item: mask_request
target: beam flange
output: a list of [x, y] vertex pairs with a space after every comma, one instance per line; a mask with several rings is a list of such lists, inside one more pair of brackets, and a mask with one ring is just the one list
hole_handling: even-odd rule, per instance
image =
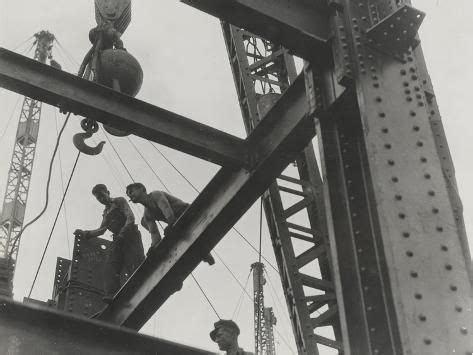
[[329, 53], [330, 47], [328, 43], [330, 31], [328, 8], [322, 1], [302, 0], [295, 1], [291, 0], [200, 0], [182, 0], [180, 1], [221, 19], [281, 45], [289, 49], [295, 54], [307, 59], [314, 59], [314, 54], [319, 58], [324, 58]]
[[25, 355], [34, 354], [105, 355], [127, 354], [144, 355], [166, 354], [193, 355], [216, 355], [211, 352], [136, 333], [132, 331], [82, 317], [30, 304], [26, 305], [14, 302], [10, 299], [0, 297], [0, 354], [9, 354]]
[[247, 151], [245, 141], [239, 138], [166, 110], [125, 95], [113, 90], [43, 64], [2, 48], [0, 48], [0, 86], [12, 91], [69, 111], [124, 130], [146, 139], [153, 141], [223, 166], [240, 167], [247, 165]]
[[180, 282], [188, 276], [202, 260], [202, 256], [210, 252], [232, 226], [255, 201], [281, 172], [310, 141], [315, 134], [315, 123], [307, 114], [307, 105], [303, 77], [299, 77], [269, 112], [249, 137], [250, 149], [255, 153], [251, 170], [222, 168], [177, 222], [172, 231], [149, 256], [118, 293], [113, 303], [100, 315], [98, 319], [132, 328], [139, 329], [169, 297]]

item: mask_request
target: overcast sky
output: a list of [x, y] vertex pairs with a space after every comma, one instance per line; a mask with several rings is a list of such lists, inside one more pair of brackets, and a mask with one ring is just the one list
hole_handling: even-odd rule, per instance
[[[218, 21], [174, 0], [139, 0], [134, 3], [132, 21], [123, 38], [126, 49], [140, 61], [144, 71], [144, 83], [138, 98], [241, 137], [245, 135], [226, 52]], [[473, 142], [473, 134], [470, 128], [470, 110], [473, 54], [471, 43], [473, 25], [469, 16], [473, 11], [472, 0], [416, 0], [413, 5], [428, 13], [421, 29], [421, 37], [428, 66], [437, 96], [456, 170], [456, 174], [463, 202], [466, 227], [470, 234], [473, 227], [473, 210], [471, 154]], [[25, 0], [0, 0], [0, 46], [25, 53], [33, 42], [20, 44], [42, 29], [51, 31], [60, 42], [54, 46], [53, 56], [67, 71], [76, 72], [80, 61], [89, 48], [88, 32], [95, 24], [93, 1]], [[106, 183], [114, 196], [123, 195], [125, 186], [131, 180], [107, 142], [103, 155], [96, 157], [82, 156], [66, 200], [67, 226], [63, 217], [58, 224], [32, 296], [43, 301], [51, 297], [56, 257], [69, 257], [73, 242], [72, 231], [76, 228], [96, 228], [100, 222], [102, 208], [89, 193], [95, 183]], [[207, 338], [216, 317], [192, 280], [188, 278], [182, 291], [172, 297], [143, 330], [147, 333], [215, 351], [217, 347]], [[52, 186], [50, 208], [43, 218], [23, 235], [15, 278], [15, 298], [21, 300], [28, 292], [62, 195], [59, 160], [55, 166]], [[27, 212], [27, 222], [42, 209], [48, 165], [56, 135], [56, 120], [61, 125], [63, 118], [54, 108], [44, 105], [39, 141]], [[212, 269], [206, 264], [200, 265], [194, 273], [222, 318], [232, 318], [242, 291], [219, 260]], [[15, 95], [0, 88], [0, 194], [4, 192], [21, 100]], [[236, 233], [230, 232], [217, 247], [218, 252], [243, 284], [248, 278], [251, 263], [257, 260], [257, 256]], [[278, 321], [276, 338], [279, 354], [290, 354], [295, 349], [277, 273], [267, 267], [275, 291], [266, 285], [266, 305], [274, 307]], [[133, 136], [133, 141], [156, 170], [171, 192], [191, 202], [197, 194], [162, 158], [147, 142]], [[218, 170], [217, 166], [166, 148], [161, 148], [167, 157], [199, 188], [203, 187]], [[135, 179], [152, 189], [164, 188], [126, 139], [116, 138], [113, 143]], [[71, 140], [73, 134], [79, 132], [80, 117], [72, 117], [60, 145], [63, 180], [68, 178], [76, 152]], [[241, 343], [248, 351], [253, 349], [253, 311], [251, 303], [246, 296], [236, 319], [242, 329]], [[258, 241], [258, 207], [254, 206], [237, 224], [237, 228], [256, 246]], [[264, 227], [263, 252], [275, 266], [268, 234]], [[144, 247], [149, 246], [149, 235], [143, 232]], [[135, 214], [141, 214], [141, 209], [134, 207]], [[250, 280], [248, 291], [252, 293]]]

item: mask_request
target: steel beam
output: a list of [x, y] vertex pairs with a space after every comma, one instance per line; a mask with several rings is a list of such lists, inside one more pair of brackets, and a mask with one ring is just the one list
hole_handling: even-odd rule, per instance
[[260, 0], [256, 1], [252, 0], [182, 0], [180, 1], [235, 25], [245, 29], [290, 49], [294, 54], [308, 59], [317, 57], [324, 58], [330, 53], [330, 47], [328, 43], [330, 30], [328, 9], [323, 1], [301, 0], [296, 1], [286, 0]]
[[102, 320], [136, 329], [140, 328], [166, 300], [181, 281], [187, 277], [209, 251], [223, 238], [225, 234], [280, 173], [310, 141], [315, 133], [315, 125], [312, 119], [308, 117], [303, 76], [299, 77], [274, 106], [248, 138], [249, 145], [255, 153], [254, 165], [250, 170], [222, 168], [184, 214], [177, 222], [170, 235], [161, 242], [158, 249], [151, 254], [117, 294], [115, 300], [99, 317]]
[[241, 167], [247, 165], [247, 150], [244, 140], [158, 107], [149, 104], [105, 87], [64, 72], [4, 49], [0, 48], [0, 86], [23, 95], [36, 99], [72, 112], [118, 128], [129, 132], [146, 139], [159, 143], [186, 153], [224, 166]]
[[206, 351], [164, 340], [138, 334], [132, 331], [85, 318], [56, 311], [39, 306], [19, 304], [7, 299], [0, 299], [0, 354], [28, 355], [32, 354], [105, 355], [131, 354], [136, 355], [207, 355], [216, 354]]

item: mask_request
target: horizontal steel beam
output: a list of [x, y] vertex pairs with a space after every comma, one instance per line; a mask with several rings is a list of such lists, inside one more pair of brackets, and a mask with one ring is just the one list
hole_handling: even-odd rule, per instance
[[322, 1], [310, 0], [229, 0], [182, 0], [180, 1], [221, 19], [265, 38], [275, 43], [281, 44], [295, 54], [304, 58], [313, 60], [315, 56], [322, 59], [331, 51], [328, 43], [330, 31], [328, 7]]
[[251, 170], [222, 168], [177, 222], [170, 235], [163, 239], [158, 248], [151, 254], [117, 294], [113, 303], [100, 315], [99, 319], [132, 328], [139, 329], [167, 299], [180, 282], [186, 278], [201, 261], [203, 256], [212, 250], [234, 224], [268, 187], [281, 172], [311, 140], [315, 133], [315, 123], [307, 114], [307, 106], [304, 79], [301, 75], [289, 88], [250, 135], [248, 139], [249, 145], [255, 153]]
[[51, 67], [4, 49], [0, 47], [0, 86], [23, 95], [30, 97], [106, 124], [110, 124], [144, 138], [167, 146], [223, 166], [241, 167], [247, 165], [247, 148], [244, 140], [163, 109], [125, 95], [113, 90]]
[[138, 334], [132, 331], [89, 319], [61, 312], [41, 306], [19, 304], [3, 297], [0, 301], [0, 354], [28, 355], [33, 354], [106, 355], [126, 354], [143, 355], [207, 355], [216, 354], [207, 351], [194, 348], [164, 340]]

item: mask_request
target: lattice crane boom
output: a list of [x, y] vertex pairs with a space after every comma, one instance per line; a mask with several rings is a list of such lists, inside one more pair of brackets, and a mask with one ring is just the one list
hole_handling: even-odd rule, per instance
[[[23, 225], [37, 143], [40, 123], [42, 102], [25, 96], [22, 104], [8, 176], [2, 211], [0, 215], [0, 295], [12, 297], [12, 283], [19, 246], [19, 235]], [[40, 31], [34, 35], [36, 47], [34, 59], [42, 63], [46, 63], [48, 59], [52, 59], [52, 49], [55, 36], [47, 31]]]
[[[288, 307], [299, 355], [318, 354], [320, 344], [339, 351], [343, 348], [339, 323], [337, 302], [333, 281], [323, 195], [323, 184], [313, 146], [309, 144], [299, 155], [291, 169], [286, 169], [270, 187], [263, 196], [263, 205]], [[266, 112], [295, 79], [297, 75], [294, 59], [285, 48], [238, 27], [222, 22], [222, 29], [233, 74], [245, 127], [249, 134]], [[331, 327], [333, 335], [322, 330], [326, 326]]]
[[277, 323], [271, 308], [264, 307], [264, 289], [263, 287], [266, 282], [264, 275], [264, 266], [261, 262], [252, 263], [253, 277], [254, 303], [254, 315], [255, 337], [255, 355], [276, 355], [275, 348], [273, 326]]

